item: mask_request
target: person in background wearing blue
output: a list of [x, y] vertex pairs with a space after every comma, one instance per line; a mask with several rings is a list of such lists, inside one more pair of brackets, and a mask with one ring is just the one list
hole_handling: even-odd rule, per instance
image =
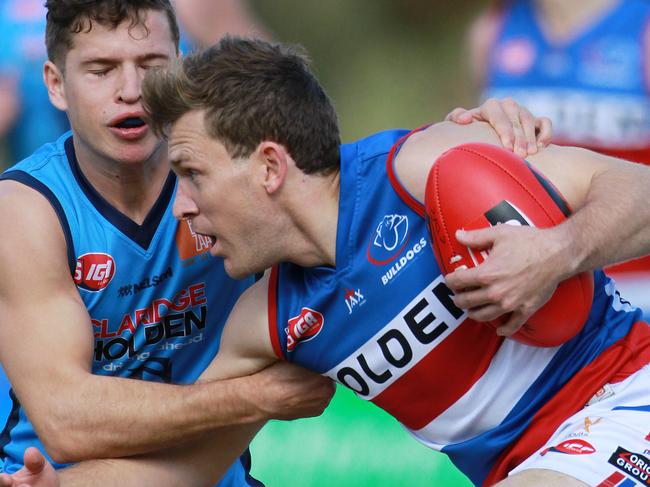
[[[481, 87], [483, 100], [490, 97], [511, 97], [537, 114], [549, 117], [553, 123], [555, 143], [584, 147], [628, 160], [650, 165], [650, 1], [640, 0], [498, 0], [473, 23], [469, 37], [472, 64], [477, 84]], [[607, 273], [614, 277], [623, 297], [644, 309], [644, 320], [650, 319], [650, 256], [607, 268]]]
[[0, 161], [0, 166], [6, 167], [10, 161], [19, 160], [27, 156], [41, 145], [52, 140], [70, 127], [65, 114], [51, 105], [46, 88], [43, 82], [43, 64], [48, 57], [43, 39], [45, 30], [45, 10], [42, 0], [5, 0], [0, 3], [0, 138], [4, 139], [6, 145], [7, 159]]

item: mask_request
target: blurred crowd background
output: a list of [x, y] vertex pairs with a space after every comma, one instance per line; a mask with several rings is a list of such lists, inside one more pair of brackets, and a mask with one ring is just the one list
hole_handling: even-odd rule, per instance
[[[635, 159], [650, 161], [650, 102], [647, 95], [646, 54], [642, 47], [650, 9], [647, 0], [518, 0], [333, 0], [321, 1], [275, 0], [176, 0], [183, 36], [183, 51], [211, 43], [227, 32], [239, 34], [255, 33], [262, 37], [305, 46], [315, 70], [339, 112], [344, 142], [387, 128], [418, 126], [441, 119], [455, 106], [476, 106], [485, 83], [485, 94], [520, 96], [536, 114], [551, 115], [559, 128], [568, 123], [587, 138], [567, 141], [607, 150], [595, 135], [614, 133], [618, 142], [628, 143]], [[253, 444], [253, 472], [270, 486], [394, 486], [469, 486], [444, 457], [414, 442], [395, 422], [373, 406], [356, 400], [349, 391], [340, 391], [322, 418], [287, 423], [273, 422], [263, 430]], [[42, 80], [42, 64], [46, 57], [43, 36], [45, 21], [43, 0], [0, 0], [0, 166], [8, 166], [67, 129], [65, 117], [50, 106]], [[647, 266], [635, 268], [632, 281], [647, 289]], [[555, 101], [548, 114], [540, 100]], [[7, 402], [0, 404], [0, 423], [6, 414]], [[553, 19], [542, 20], [542, 13], [553, 13]], [[536, 87], [538, 96], [525, 98]]]

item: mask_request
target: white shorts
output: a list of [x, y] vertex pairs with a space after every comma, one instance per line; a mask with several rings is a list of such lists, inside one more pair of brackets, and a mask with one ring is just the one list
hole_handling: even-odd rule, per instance
[[621, 487], [650, 486], [650, 363], [621, 382], [606, 385], [590, 400], [587, 406], [566, 420], [555, 432], [545, 445], [512, 471], [509, 476], [528, 469], [548, 469], [569, 475], [591, 486], [606, 487]]

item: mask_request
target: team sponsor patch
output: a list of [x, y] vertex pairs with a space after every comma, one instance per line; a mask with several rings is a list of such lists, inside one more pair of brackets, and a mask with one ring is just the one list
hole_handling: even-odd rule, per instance
[[323, 327], [324, 323], [324, 316], [319, 312], [309, 308], [303, 307], [299, 315], [288, 320], [288, 327], [284, 329], [287, 336], [287, 350], [291, 351], [301, 342], [307, 341], [312, 339], [319, 334]]
[[563, 442], [555, 446], [547, 448], [541, 452], [541, 457], [551, 452], [574, 455], [578, 455], [591, 454], [596, 452], [596, 449], [591, 444], [584, 440], [580, 439], [571, 439]]
[[367, 258], [373, 265], [382, 266], [388, 264], [397, 258], [405, 248], [409, 240], [409, 221], [406, 215], [393, 214], [384, 216], [377, 226], [374, 233], [371, 238], [367, 250]]
[[640, 482], [645, 486], [650, 486], [650, 459], [643, 454], [631, 452], [619, 446], [609, 459], [608, 462], [629, 476]]
[[82, 255], [77, 258], [75, 272], [73, 278], [76, 285], [80, 288], [88, 291], [95, 292], [99, 291], [107, 287], [115, 274], [116, 266], [113, 257], [108, 254], [102, 253], [88, 253]]
[[353, 390], [364, 399], [371, 400], [405, 374], [455, 330], [466, 318], [465, 311], [456, 307], [451, 298], [453, 294], [445, 284], [442, 276], [438, 276], [380, 330], [340, 363], [325, 373], [329, 377]]
[[362, 293], [360, 288], [355, 289], [345, 289], [345, 302], [350, 315], [353, 311], [357, 306], [362, 306], [367, 301]]
[[423, 249], [427, 248], [427, 240], [422, 236], [415, 244], [402, 255], [399, 259], [394, 262], [387, 272], [382, 275], [381, 280], [382, 284], [385, 285], [389, 284], [398, 274], [418, 256]]
[[195, 233], [191, 227], [189, 220], [182, 220], [178, 222], [175, 238], [175, 240], [179, 253], [179, 255], [182, 260], [186, 260], [201, 254], [205, 254], [212, 246], [211, 238]]
[[206, 326], [208, 312], [205, 283], [197, 283], [179, 291], [172, 299], [157, 298], [144, 308], [138, 308], [127, 313], [118, 321], [97, 317], [91, 319], [93, 325], [95, 342], [94, 361], [114, 361], [128, 358], [139, 357], [154, 346], [164, 347], [168, 340], [172, 340], [173, 350], [181, 347], [175, 342], [183, 340], [189, 341], [191, 337], [196, 337]]
[[153, 287], [157, 287], [173, 276], [173, 271], [171, 266], [169, 266], [164, 272], [143, 278], [139, 282], [122, 285], [118, 290], [118, 297], [124, 297], [134, 295], [136, 295], [146, 289]]
[[610, 397], [614, 395], [615, 393], [613, 389], [610, 384], [606, 384], [601, 387], [587, 403], [586, 405], [589, 406], [599, 402]]
[[601, 417], [592, 418], [588, 417], [585, 417], [584, 422], [584, 430], [588, 433], [590, 433], [590, 428], [595, 425], [596, 425], [602, 421], [604, 419]]

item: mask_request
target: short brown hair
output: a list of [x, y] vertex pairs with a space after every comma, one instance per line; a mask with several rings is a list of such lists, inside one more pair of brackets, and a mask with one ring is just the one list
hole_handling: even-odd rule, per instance
[[179, 36], [179, 29], [174, 10], [169, 0], [47, 0], [45, 4], [47, 11], [46, 36], [46, 46], [49, 59], [63, 69], [67, 53], [72, 47], [72, 39], [74, 34], [91, 31], [93, 22], [116, 29], [125, 20], [130, 21], [131, 28], [143, 24], [142, 13], [147, 10], [162, 11], [167, 15], [173, 40], [178, 52]]
[[186, 113], [194, 109], [206, 110], [205, 124], [207, 133], [224, 144], [231, 157], [248, 157], [263, 140], [271, 140], [284, 145], [300, 169], [307, 174], [328, 174], [338, 170], [340, 138], [336, 113], [331, 102], [310, 70], [305, 56], [297, 49], [260, 40], [226, 36], [218, 44], [190, 55], [167, 71], [147, 73], [142, 89], [145, 107], [151, 116], [153, 129], [163, 136], [166, 129]]

